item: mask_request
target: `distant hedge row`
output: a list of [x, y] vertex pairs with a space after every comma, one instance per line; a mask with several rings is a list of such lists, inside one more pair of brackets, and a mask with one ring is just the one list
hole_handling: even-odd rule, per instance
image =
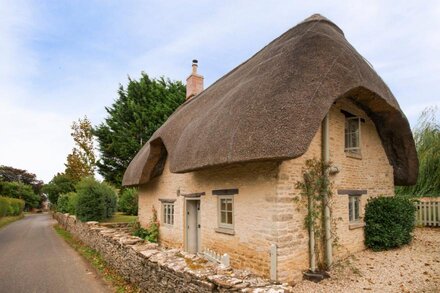
[[20, 215], [23, 211], [25, 204], [24, 200], [19, 199], [0, 196], [0, 217], [9, 216], [16, 216]]

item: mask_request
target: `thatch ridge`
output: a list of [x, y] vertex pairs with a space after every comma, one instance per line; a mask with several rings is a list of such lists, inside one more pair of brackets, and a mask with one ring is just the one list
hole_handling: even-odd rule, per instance
[[408, 121], [388, 87], [369, 64], [346, 40], [341, 29], [322, 16], [314, 15], [286, 32], [196, 96], [184, 103], [155, 133], [129, 165], [123, 180], [123, 185], [136, 185], [148, 182], [157, 171], [153, 172], [161, 152], [153, 142], [160, 139], [161, 145], [167, 152], [171, 172], [182, 173], [215, 166], [264, 160], [283, 160], [298, 157], [305, 153], [321, 122], [333, 103], [340, 97], [350, 97], [361, 106], [374, 121], [390, 163], [394, 166], [395, 184], [410, 184], [416, 181], [418, 164], [414, 143]]

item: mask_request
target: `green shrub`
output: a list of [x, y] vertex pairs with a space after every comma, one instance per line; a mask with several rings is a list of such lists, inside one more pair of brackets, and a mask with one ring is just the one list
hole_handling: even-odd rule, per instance
[[143, 239], [147, 239], [145, 238], [149, 235], [149, 231], [141, 226], [139, 222], [134, 222], [132, 226], [132, 235], [139, 237]]
[[118, 203], [118, 210], [128, 215], [137, 215], [138, 211], [138, 194], [137, 189], [133, 188], [127, 188], [129, 189], [124, 189], [121, 193]]
[[155, 208], [153, 206], [153, 214], [152, 218], [151, 218], [147, 228], [142, 228], [139, 222], [134, 223], [132, 227], [132, 234], [153, 243], [157, 243], [159, 239], [159, 223], [157, 217], [157, 212]]
[[370, 200], [368, 202], [365, 209], [365, 242], [366, 246], [371, 248], [376, 251], [380, 250], [384, 250], [401, 246], [409, 243], [412, 239], [412, 232], [415, 226], [415, 213], [416, 209], [414, 203], [409, 199], [402, 197], [378, 197]]
[[76, 186], [77, 193], [76, 216], [82, 221], [98, 221], [109, 218], [112, 216], [116, 209], [116, 193], [112, 187], [105, 183], [101, 183], [92, 178], [84, 178]]
[[25, 201], [25, 205], [26, 209], [36, 208], [40, 206], [41, 197], [34, 192], [31, 185], [25, 184], [21, 182], [0, 182], [0, 195], [11, 198], [21, 199]]
[[70, 192], [67, 194], [69, 199], [67, 207], [67, 212], [70, 214], [76, 214], [76, 209], [78, 201], [78, 195], [74, 192]]
[[68, 206], [69, 198], [67, 194], [63, 194], [59, 196], [58, 199], [57, 203], [56, 208], [57, 211], [63, 213], [68, 213]]
[[20, 215], [23, 211], [25, 204], [24, 200], [13, 198], [11, 198], [0, 196], [0, 217], [7, 216], [16, 216]]

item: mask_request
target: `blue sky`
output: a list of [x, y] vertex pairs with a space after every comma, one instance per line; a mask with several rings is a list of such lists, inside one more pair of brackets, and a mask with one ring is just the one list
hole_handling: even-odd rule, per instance
[[65, 1], [38, 1], [0, 0], [0, 163], [26, 169], [48, 182], [55, 173], [64, 170], [64, 162], [73, 145], [70, 135], [70, 123], [86, 114], [96, 126], [106, 115], [104, 107], [110, 105], [117, 97], [116, 93], [119, 83], [126, 83], [128, 75], [136, 79], [142, 70], [153, 77], [166, 76], [176, 80], [185, 80], [190, 71], [191, 59], [199, 59], [199, 72], [205, 76], [205, 87], [244, 61], [276, 37], [312, 14], [319, 13], [336, 23], [344, 32], [347, 39], [375, 68], [392, 90], [413, 126], [420, 112], [427, 106], [440, 105], [440, 1], [327, 1], [297, 1]]

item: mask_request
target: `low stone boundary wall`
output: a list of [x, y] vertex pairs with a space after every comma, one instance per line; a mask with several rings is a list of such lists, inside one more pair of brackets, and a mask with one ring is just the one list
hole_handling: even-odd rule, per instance
[[88, 222], [84, 223], [76, 219], [76, 217], [68, 214], [55, 213], [54, 217], [61, 226], [87, 245], [99, 252], [109, 265], [119, 272], [125, 279], [136, 285], [144, 292], [229, 292], [233, 291], [246, 292], [292, 292], [292, 287], [285, 285], [274, 284], [266, 280], [253, 275], [249, 272], [225, 268], [220, 265], [208, 262], [203, 258], [174, 249], [164, 249], [156, 244], [145, 241], [139, 237], [131, 236], [123, 225], [101, 225], [97, 222]]

